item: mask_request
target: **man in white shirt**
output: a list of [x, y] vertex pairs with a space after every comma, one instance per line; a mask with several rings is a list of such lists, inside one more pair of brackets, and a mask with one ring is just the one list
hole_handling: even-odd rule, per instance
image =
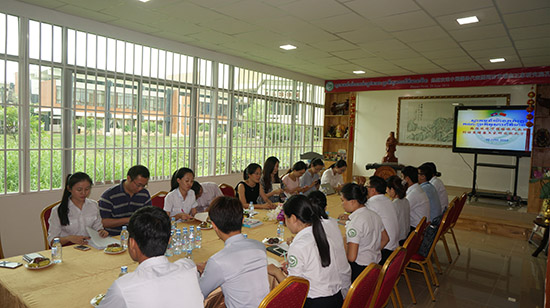
[[195, 308], [204, 307], [203, 296], [199, 287], [197, 270], [195, 265], [190, 259], [180, 259], [172, 264], [164, 255], [170, 236], [171, 227], [168, 215], [159, 208], [149, 206], [140, 208], [131, 216], [128, 226], [129, 235], [128, 250], [131, 258], [140, 263], [135, 271], [118, 278], [111, 286], [98, 307], [111, 307], [115, 308], [132, 307], [142, 308], [157, 307], [172, 307], [176, 301], [175, 294], [184, 300], [185, 306]]
[[426, 194], [430, 202], [430, 217], [432, 220], [437, 217], [441, 215], [441, 203], [436, 189], [429, 181], [431, 177], [428, 178], [427, 173], [431, 172], [431, 168], [424, 166], [420, 166], [418, 169], [418, 180], [419, 184]]
[[408, 166], [402, 169], [402, 175], [408, 186], [406, 194], [406, 198], [409, 202], [410, 206], [410, 217], [411, 231], [415, 229], [418, 224], [423, 217], [426, 217], [429, 222], [430, 220], [430, 202], [426, 194], [422, 189], [418, 183], [418, 171], [416, 167]]
[[399, 245], [399, 224], [396, 211], [395, 210], [391, 200], [385, 196], [387, 186], [385, 180], [378, 176], [371, 176], [369, 179], [369, 183], [367, 189], [369, 199], [367, 201], [366, 207], [379, 215], [383, 223], [385, 229], [389, 237], [389, 241], [381, 251], [382, 257], [379, 263], [380, 265], [384, 264], [386, 260]]
[[328, 184], [333, 187], [334, 191], [335, 190], [339, 192], [344, 184], [344, 182], [342, 174], [346, 171], [347, 167], [347, 163], [343, 160], [339, 160], [323, 172], [321, 179], [321, 185]]
[[449, 204], [448, 194], [445, 187], [443, 182], [439, 178], [441, 175], [441, 173], [437, 171], [436, 165], [432, 162], [427, 162], [422, 165], [422, 166], [426, 166], [430, 168], [431, 169], [429, 173], [430, 176], [431, 174], [431, 179], [429, 179], [429, 181], [436, 189], [437, 193], [438, 193], [441, 204], [441, 213], [444, 213], [447, 208]]
[[195, 193], [196, 200], [197, 204], [196, 208], [197, 212], [204, 212], [208, 211], [210, 204], [215, 198], [224, 195], [216, 183], [212, 182], [208, 182], [200, 183], [195, 180], [191, 188]]
[[245, 238], [241, 233], [243, 214], [242, 206], [237, 198], [223, 196], [215, 199], [210, 205], [209, 214], [214, 230], [220, 239], [225, 242], [225, 247], [213, 256], [206, 263], [198, 263], [198, 268], [202, 275], [200, 279], [200, 288], [205, 298], [216, 288], [221, 287], [224, 297], [225, 303], [228, 308], [256, 308], [270, 291], [268, 280], [266, 251], [263, 244], [255, 240]]

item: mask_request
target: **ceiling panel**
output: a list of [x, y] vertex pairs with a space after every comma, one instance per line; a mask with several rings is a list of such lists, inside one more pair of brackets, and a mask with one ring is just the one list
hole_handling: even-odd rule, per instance
[[540, 9], [515, 13], [505, 14], [503, 18], [509, 28], [524, 27], [544, 24], [548, 24], [550, 21], [549, 19], [550, 15], [550, 7]]
[[296, 16], [304, 20], [311, 20], [322, 19], [330, 17], [349, 13], [350, 11], [347, 7], [336, 1], [323, 1], [322, 5], [319, 5], [319, 0], [301, 0], [297, 1], [279, 5], [277, 3], [277, 1], [272, 1], [273, 5], [287, 12], [292, 15]]
[[502, 24], [491, 24], [493, 25], [482, 26], [473, 28], [473, 27], [466, 28], [462, 29], [449, 31], [450, 35], [459, 42], [462, 42], [475, 40], [486, 39], [495, 37], [506, 37], [507, 35], [506, 29], [504, 28]]
[[477, 10], [493, 6], [491, 0], [462, 0], [458, 1], [454, 0], [417, 0], [416, 2], [428, 13], [433, 16], [439, 16], [460, 13]]
[[436, 25], [434, 19], [423, 11], [415, 11], [413, 12], [405, 13], [386, 17], [373, 19], [372, 22], [377, 25], [384, 30], [389, 32], [400, 31], [408, 30], [416, 28], [421, 28]]
[[392, 33], [393, 36], [403, 42], [419, 42], [436, 39], [447, 38], [449, 37], [449, 34], [438, 26], [430, 26], [428, 27], [420, 28], [408, 30], [393, 32]]
[[495, 0], [497, 6], [500, 12], [505, 13], [503, 14], [513, 13], [521, 11], [527, 11], [550, 7], [550, 1], [546, 0], [531, 0], [527, 1], [509, 0]]
[[421, 10], [413, 1], [407, 0], [395, 0], [391, 1], [383, 0], [371, 0], [367, 1], [363, 0], [356, 0], [345, 3], [349, 8], [368, 19], [375, 19], [395, 15], [416, 11]]

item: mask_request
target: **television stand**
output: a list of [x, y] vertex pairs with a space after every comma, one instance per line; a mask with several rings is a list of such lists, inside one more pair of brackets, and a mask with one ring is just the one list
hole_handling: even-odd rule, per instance
[[[478, 163], [478, 155], [476, 152], [474, 155], [474, 161], [473, 180], [472, 191], [468, 194], [469, 202], [473, 197], [476, 202], [479, 197], [483, 197], [490, 198], [507, 200], [509, 206], [520, 206], [522, 201], [521, 197], [517, 196], [518, 173], [519, 167], [519, 156], [516, 156], [515, 165], [498, 164], [488, 163]], [[487, 167], [509, 169], [515, 169], [513, 195], [505, 193], [496, 193], [480, 192], [476, 190], [477, 168], [478, 166], [483, 167]]]

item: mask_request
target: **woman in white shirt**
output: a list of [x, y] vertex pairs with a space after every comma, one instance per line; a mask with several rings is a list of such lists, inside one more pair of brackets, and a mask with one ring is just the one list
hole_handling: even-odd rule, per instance
[[287, 198], [293, 195], [298, 194], [304, 191], [308, 190], [313, 186], [303, 187], [300, 186], [300, 177], [306, 172], [307, 166], [303, 161], [297, 161], [292, 167], [282, 178], [282, 182], [284, 187], [284, 192]]
[[344, 183], [342, 174], [347, 170], [347, 164], [345, 160], [340, 160], [330, 166], [323, 174], [321, 178], [321, 184], [328, 184], [332, 186], [336, 191], [340, 191]]
[[[341, 307], [343, 300], [341, 292], [343, 288], [334, 250], [330, 247], [328, 239], [319, 216], [305, 195], [294, 195], [287, 200], [283, 207], [286, 225], [292, 233], [296, 235], [288, 250], [288, 275], [303, 277], [309, 281], [310, 287], [304, 307], [326, 308]], [[282, 270], [270, 264], [267, 271], [279, 281], [284, 280], [285, 276]]]
[[394, 175], [389, 177], [386, 181], [387, 185], [386, 191], [389, 197], [393, 200], [392, 203], [397, 214], [398, 221], [399, 227], [399, 244], [403, 245], [410, 232], [410, 206], [409, 201], [405, 198], [406, 194], [406, 190], [402, 183], [402, 179], [399, 177]]
[[173, 175], [171, 179], [171, 191], [166, 195], [164, 203], [164, 209], [170, 217], [175, 217], [176, 220], [187, 220], [193, 218], [197, 211], [197, 204], [194, 191], [191, 188], [194, 182], [194, 172], [189, 168], [184, 167], [177, 170]]
[[62, 245], [71, 244], [86, 244], [89, 237], [86, 228], [89, 227], [99, 232], [99, 236], [107, 237], [108, 233], [103, 227], [97, 202], [87, 198], [91, 192], [92, 182], [91, 178], [86, 173], [78, 172], [73, 174], [69, 174], [67, 177], [62, 199], [60, 203], [52, 209], [50, 217], [48, 221], [49, 225], [48, 232], [48, 240], [51, 246], [54, 238], [59, 238]]
[[[304, 188], [304, 192], [305, 194], [318, 190], [320, 183], [320, 178], [319, 173], [324, 167], [324, 162], [319, 158], [314, 158], [311, 162], [303, 176], [300, 177], [300, 186]], [[305, 189], [307, 186], [309, 189]]]

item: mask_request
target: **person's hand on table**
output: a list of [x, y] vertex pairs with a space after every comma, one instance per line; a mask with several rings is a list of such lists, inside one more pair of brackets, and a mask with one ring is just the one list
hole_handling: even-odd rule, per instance
[[281, 261], [281, 266], [280, 270], [287, 275], [288, 275], [288, 263], [287, 261], [283, 261], [282, 263]]
[[290, 237], [286, 239], [286, 243], [289, 245], [291, 244], [294, 238], [294, 236]]
[[103, 229], [101, 230], [99, 230], [98, 233], [100, 237], [105, 238], [110, 234], [105, 230]]
[[267, 268], [268, 272], [268, 274], [275, 277], [275, 278], [279, 283], [285, 279], [286, 277], [285, 272], [284, 274], [283, 270], [272, 264], [269, 264]]
[[349, 214], [345, 213], [341, 214], [338, 217], [339, 220], [345, 220], [343, 221], [349, 220]]
[[182, 212], [183, 213], [179, 213], [174, 216], [177, 219], [175, 220], [180, 220], [184, 221], [193, 219], [193, 217], [192, 216]]
[[71, 242], [75, 244], [81, 245], [85, 245], [89, 242], [87, 240], [91, 238], [88, 236], [71, 235], [66, 238]]
[[206, 264], [206, 262], [199, 262], [201, 263], [196, 263], [197, 268], [198, 272], [202, 275], [202, 274], [204, 271]]

